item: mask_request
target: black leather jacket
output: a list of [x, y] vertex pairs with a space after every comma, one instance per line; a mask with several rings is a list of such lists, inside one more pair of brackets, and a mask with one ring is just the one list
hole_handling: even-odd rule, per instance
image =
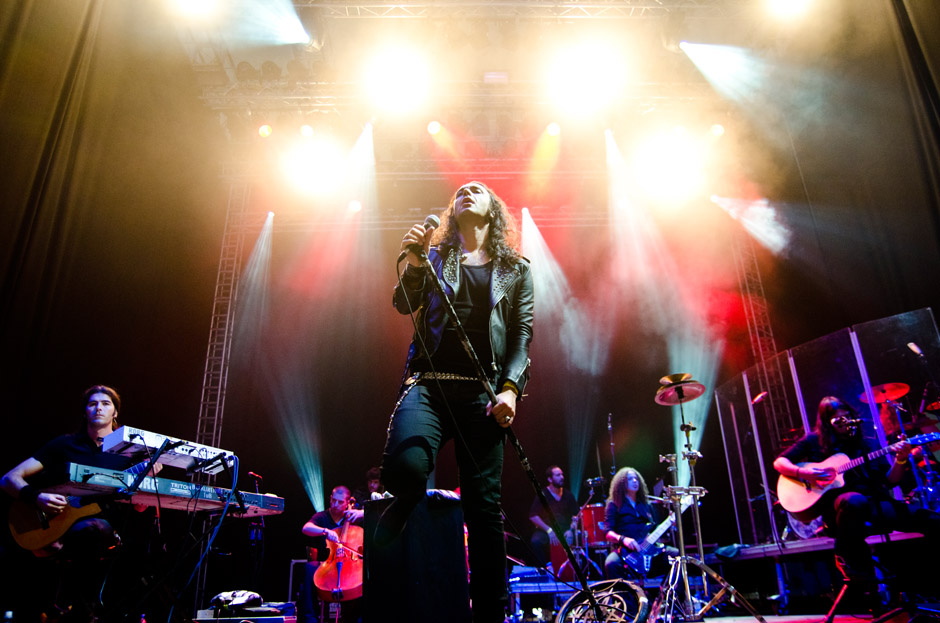
[[[527, 260], [521, 258], [511, 269], [498, 264], [494, 266], [490, 284], [490, 309], [489, 332], [493, 362], [481, 362], [498, 394], [506, 381], [513, 382], [521, 395], [529, 375], [529, 346], [532, 339], [534, 307], [532, 274]], [[439, 346], [448, 317], [437, 292], [423, 269], [409, 266], [401, 279], [405, 287], [396, 286], [393, 299], [394, 306], [404, 315], [412, 309], [418, 312], [417, 327], [431, 355]], [[451, 302], [460, 283], [459, 254], [456, 249], [451, 250], [445, 261], [435, 247], [429, 251], [429, 258], [444, 286], [447, 295]], [[421, 342], [414, 339], [409, 354], [408, 367], [414, 358], [427, 358], [415, 346]]]

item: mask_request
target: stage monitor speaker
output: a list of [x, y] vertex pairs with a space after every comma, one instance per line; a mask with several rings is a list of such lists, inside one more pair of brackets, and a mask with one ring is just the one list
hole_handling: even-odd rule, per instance
[[459, 500], [430, 494], [417, 505], [400, 536], [385, 547], [376, 547], [372, 540], [378, 520], [391, 499], [365, 502], [364, 543], [363, 623], [467, 623], [471, 622], [467, 564], [463, 519]]

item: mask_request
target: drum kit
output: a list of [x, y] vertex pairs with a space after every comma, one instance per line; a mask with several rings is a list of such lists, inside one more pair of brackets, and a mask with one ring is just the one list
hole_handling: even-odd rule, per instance
[[[936, 400], [936, 392], [932, 382], [927, 384], [916, 416], [907, 421], [901, 416], [909, 411], [899, 402], [909, 393], [910, 387], [906, 383], [892, 382], [871, 387], [878, 409], [882, 428], [889, 441], [898, 438], [902, 434], [940, 432], [940, 422], [935, 414], [940, 411], [940, 401]], [[916, 486], [907, 494], [906, 498], [909, 504], [936, 511], [940, 510], [940, 477], [934, 467], [940, 459], [940, 448], [930, 448], [931, 452], [923, 452], [919, 449], [915, 450], [911, 464]], [[863, 403], [868, 404], [868, 395], [864, 393], [858, 397]]]
[[[607, 481], [602, 477], [588, 479], [585, 482], [589, 488], [589, 495], [587, 501], [580, 508], [576, 516], [577, 522], [577, 528], [574, 533], [574, 541], [571, 546], [575, 561], [589, 579], [599, 579], [603, 577], [603, 573], [600, 567], [590, 556], [589, 551], [607, 547], [606, 539], [605, 508], [604, 504], [598, 503], [592, 503], [595, 498], [596, 491], [603, 492]], [[574, 571], [571, 567], [569, 562], [564, 556], [560, 546], [552, 546], [550, 551], [553, 567], [558, 569], [557, 574], [560, 579], [568, 581], [574, 579]]]
[[[690, 485], [680, 487], [678, 483], [677, 454], [660, 455], [660, 461], [668, 464], [673, 484], [665, 488], [663, 498], [672, 505], [675, 518], [681, 517], [683, 508], [691, 503], [693, 521], [698, 547], [699, 559], [686, 555], [682, 522], [675, 521], [677, 542], [680, 554], [672, 559], [671, 567], [660, 588], [659, 594], [649, 610], [649, 620], [671, 623], [675, 616], [684, 621], [700, 621], [705, 613], [727, 595], [759, 621], [765, 620], [742, 595], [723, 578], [705, 565], [697, 501], [706, 494], [706, 490], [695, 483], [695, 463], [703, 456], [692, 447], [690, 436], [695, 427], [685, 421], [683, 404], [699, 397], [705, 393], [705, 385], [693, 380], [691, 374], [673, 374], [660, 379], [661, 386], [655, 396], [655, 403], [665, 406], [679, 406], [681, 429], [687, 439], [682, 457], [689, 465]], [[599, 612], [588, 611], [588, 597], [582, 593], [575, 594], [560, 610], [556, 621], [561, 623], [586, 620], [601, 621], [635, 622], [646, 619], [645, 596], [641, 588], [629, 582], [618, 581], [624, 585], [610, 592], [616, 595], [633, 595], [641, 606], [609, 606], [606, 601], [598, 600]], [[580, 534], [589, 547], [593, 545], [606, 546], [606, 527], [602, 524], [604, 505], [591, 503], [591, 497], [580, 511]], [[691, 565], [702, 571], [704, 595], [708, 595], [707, 576], [721, 587], [707, 603], [693, 600], [687, 569]], [[595, 485], [603, 486], [603, 479], [593, 479], [588, 481], [593, 496]]]

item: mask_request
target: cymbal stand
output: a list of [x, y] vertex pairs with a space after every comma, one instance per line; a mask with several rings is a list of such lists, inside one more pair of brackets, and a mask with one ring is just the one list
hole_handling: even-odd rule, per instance
[[[702, 458], [702, 454], [692, 448], [690, 432], [696, 429], [693, 425], [686, 423], [684, 416], [683, 403], [680, 399], [679, 406], [681, 424], [680, 429], [684, 434], [686, 439], [685, 446], [686, 450], [682, 455], [689, 465], [690, 485], [691, 490], [698, 489], [696, 481], [695, 468], [698, 459]], [[693, 494], [692, 513], [698, 552], [700, 561], [704, 564], [704, 548], [701, 533], [701, 524], [699, 510], [698, 498], [706, 493], [703, 488], [700, 494]], [[703, 585], [703, 593], [707, 595], [708, 591], [706, 574], [702, 574]], [[673, 481], [677, 486], [678, 471], [677, 469], [673, 471]], [[676, 390], [681, 400], [684, 391], [680, 385]], [[673, 506], [679, 504], [677, 499]], [[677, 521], [680, 516], [677, 514]]]
[[[704, 563], [704, 551], [701, 534], [701, 525], [697, 501], [707, 493], [705, 489], [696, 485], [695, 474], [695, 464], [702, 455], [693, 449], [689, 434], [696, 428], [684, 420], [683, 403], [700, 395], [704, 388], [698, 389], [690, 396], [685, 396], [684, 387], [700, 386], [685, 375], [676, 375], [662, 379], [664, 386], [660, 390], [657, 400], [658, 404], [679, 404], [681, 424], [680, 430], [685, 434], [686, 442], [682, 458], [688, 462], [690, 471], [690, 487], [678, 487], [677, 454], [660, 455], [660, 462], [667, 462], [673, 486], [666, 488], [666, 497], [671, 500], [676, 519], [675, 523], [679, 555], [674, 558], [651, 610], [650, 621], [654, 622], [660, 619], [665, 623], [671, 623], [677, 613], [680, 621], [701, 621], [706, 613], [720, 601], [729, 592], [734, 601], [745, 609], [760, 622], [765, 622], [759, 612], [729, 583]], [[702, 573], [703, 583], [703, 595], [708, 596], [707, 577], [711, 577], [721, 587], [712, 598], [699, 609], [695, 609], [688, 578], [688, 564], [698, 567]], [[681, 500], [685, 497], [692, 497], [693, 524], [696, 534], [699, 559], [686, 555], [681, 506]], [[678, 595], [678, 584], [682, 581], [682, 596]]]
[[[655, 622], [661, 620], [665, 623], [671, 623], [675, 617], [682, 621], [703, 621], [704, 614], [721, 601], [726, 594], [730, 594], [735, 603], [743, 607], [755, 618], [763, 623], [764, 619], [756, 609], [729, 583], [703, 562], [693, 557], [685, 555], [684, 533], [681, 518], [681, 500], [685, 497], [693, 497], [693, 508], [697, 507], [698, 499], [707, 493], [703, 488], [695, 486], [685, 487], [671, 486], [666, 488], [666, 495], [672, 502], [677, 519], [675, 525], [680, 555], [674, 558], [669, 571], [660, 587], [660, 592], [651, 609], [650, 621]], [[702, 573], [704, 594], [709, 594], [704, 579], [708, 576], [721, 587], [712, 598], [699, 609], [695, 610], [688, 577], [688, 564], [698, 567]], [[676, 454], [660, 456], [660, 462], [668, 462], [673, 482], [677, 483]], [[700, 533], [700, 526], [695, 513], [692, 513], [696, 531]], [[682, 583], [682, 594], [678, 594], [680, 579]]]

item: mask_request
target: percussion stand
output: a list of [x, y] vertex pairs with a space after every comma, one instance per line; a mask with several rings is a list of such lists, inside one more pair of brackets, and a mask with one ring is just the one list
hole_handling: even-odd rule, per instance
[[[589, 545], [586, 541], [584, 534], [585, 530], [583, 520], [583, 510], [588, 504], [591, 499], [589, 495], [588, 501], [579, 510], [577, 517], [577, 524], [571, 549], [572, 556], [564, 561], [555, 574], [559, 577], [563, 577], [563, 571], [567, 568], [571, 568], [574, 575], [577, 577], [576, 566], [588, 578], [588, 565], [592, 565], [600, 577], [604, 576], [599, 566], [590, 558], [589, 551]], [[565, 537], [563, 533], [560, 538], [564, 541]], [[593, 488], [591, 494], [593, 497]], [[586, 562], [583, 565], [582, 560]]]
[[[660, 593], [653, 604], [650, 621], [661, 619], [666, 623], [671, 623], [677, 610], [679, 621], [698, 621], [728, 593], [757, 620], [764, 623], [763, 617], [732, 585], [705, 564], [698, 507], [698, 500], [707, 492], [695, 484], [695, 464], [702, 455], [692, 449], [690, 434], [695, 427], [685, 422], [682, 403], [696, 398], [704, 393], [704, 385], [692, 380], [690, 374], [674, 374], [660, 379], [662, 385], [656, 395], [656, 403], [663, 405], [679, 405], [682, 431], [686, 438], [685, 451], [682, 457], [689, 463], [691, 487], [678, 487], [677, 455], [673, 454], [660, 456], [660, 462], [667, 462], [673, 486], [667, 487], [666, 496], [672, 503], [676, 519], [675, 523], [679, 554], [673, 560], [669, 571], [660, 588]], [[703, 605], [699, 610], [695, 610], [688, 578], [688, 564], [698, 567], [703, 576], [703, 595], [709, 595], [705, 576], [709, 576], [721, 587], [712, 599]], [[686, 555], [683, 525], [681, 514], [681, 501], [683, 497], [692, 497], [693, 520], [700, 560]], [[682, 581], [682, 596], [678, 596], [678, 584]]]

